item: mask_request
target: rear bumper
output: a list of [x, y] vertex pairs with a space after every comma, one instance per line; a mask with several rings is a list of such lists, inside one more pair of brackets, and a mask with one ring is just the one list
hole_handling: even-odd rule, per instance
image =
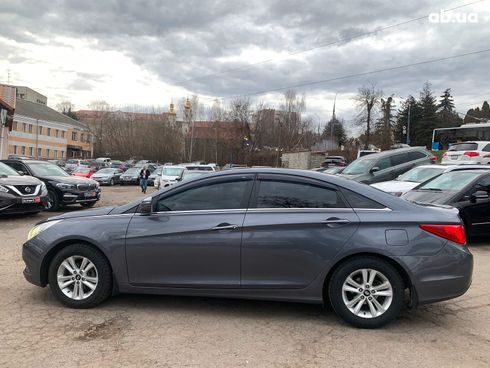
[[409, 270], [412, 284], [416, 292], [416, 304], [423, 304], [436, 302], [451, 299], [463, 295], [469, 288], [472, 282], [473, 262], [473, 257], [468, 248], [450, 242], [437, 254], [433, 256], [418, 257], [406, 256], [398, 257], [399, 261], [405, 264]]

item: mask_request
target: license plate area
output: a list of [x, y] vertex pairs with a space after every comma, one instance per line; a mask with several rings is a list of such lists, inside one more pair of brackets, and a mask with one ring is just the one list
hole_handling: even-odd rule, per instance
[[40, 197], [37, 197], [33, 198], [24, 198], [22, 199], [22, 203], [25, 204], [39, 203], [41, 202]]
[[94, 197], [96, 196], [96, 192], [86, 192], [85, 194], [84, 192], [84, 197]]

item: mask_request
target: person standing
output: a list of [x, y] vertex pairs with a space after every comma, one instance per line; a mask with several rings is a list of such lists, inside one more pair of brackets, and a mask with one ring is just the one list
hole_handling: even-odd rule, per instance
[[142, 190], [143, 193], [146, 193], [147, 187], [148, 179], [151, 173], [150, 172], [146, 166], [144, 166], [140, 172], [139, 176], [140, 182], [140, 186]]

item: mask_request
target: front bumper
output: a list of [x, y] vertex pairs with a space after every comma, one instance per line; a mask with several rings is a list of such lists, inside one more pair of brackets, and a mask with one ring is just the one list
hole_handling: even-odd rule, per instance
[[41, 248], [37, 246], [35, 242], [31, 240], [23, 244], [22, 251], [22, 256], [25, 266], [23, 273], [26, 280], [35, 285], [43, 287], [47, 285], [47, 280], [43, 280], [41, 277], [42, 273], [41, 271], [43, 255]]
[[92, 177], [91, 179], [96, 181], [100, 184], [110, 184], [110, 183], [113, 178], [109, 177], [100, 178]]
[[46, 195], [42, 196], [24, 196], [20, 197], [12, 195], [7, 193], [0, 195], [0, 215], [7, 214], [19, 214], [37, 212], [41, 211], [45, 209], [48, 202], [48, 198]]
[[62, 196], [61, 201], [63, 205], [71, 204], [82, 203], [97, 201], [100, 199], [100, 192], [101, 194], [100, 188], [94, 190], [84, 191], [66, 191], [62, 192]]
[[138, 184], [139, 182], [139, 178], [129, 177], [123, 177], [123, 175], [120, 179], [120, 183], [123, 184]]
[[397, 257], [399, 261], [409, 269], [412, 285], [416, 293], [415, 304], [423, 304], [436, 302], [455, 298], [464, 294], [470, 286], [472, 281], [473, 263], [473, 257], [468, 248], [451, 242], [448, 242], [444, 248], [434, 256], [405, 256]]

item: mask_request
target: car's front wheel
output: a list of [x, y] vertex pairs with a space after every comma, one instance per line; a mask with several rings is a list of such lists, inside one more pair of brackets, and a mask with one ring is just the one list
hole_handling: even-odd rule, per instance
[[101, 252], [95, 248], [87, 244], [80, 243], [67, 246], [54, 256], [49, 268], [48, 278], [51, 290], [56, 298], [65, 305], [72, 308], [91, 308], [103, 302], [111, 295], [112, 289], [112, 274], [110, 266], [107, 260]]
[[398, 271], [386, 261], [375, 257], [365, 256], [348, 260], [339, 266], [332, 275], [329, 286], [329, 297], [333, 308], [340, 317], [353, 326], [363, 328], [378, 328], [390, 322], [398, 316], [404, 301], [404, 282]]

